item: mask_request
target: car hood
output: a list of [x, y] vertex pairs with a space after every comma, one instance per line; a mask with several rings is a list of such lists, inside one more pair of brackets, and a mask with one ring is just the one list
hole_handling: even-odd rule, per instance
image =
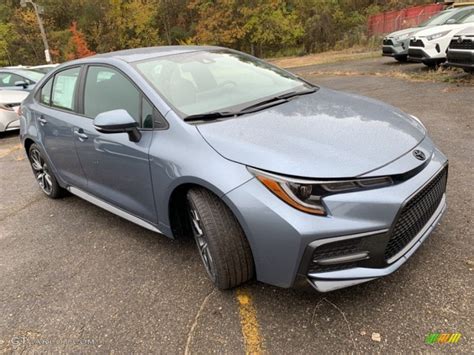
[[19, 103], [23, 101], [29, 94], [29, 92], [17, 90], [0, 90], [0, 103], [5, 104], [15, 103]]
[[471, 24], [469, 27], [465, 28], [464, 28], [460, 31], [455, 34], [458, 36], [463, 35], [470, 36], [470, 37], [474, 36], [474, 25]]
[[431, 27], [428, 28], [416, 33], [416, 37], [424, 37], [432, 35], [438, 33], [460, 29], [468, 26], [465, 24], [450, 24], [446, 25], [443, 25]]
[[216, 122], [201, 124], [197, 126], [204, 139], [222, 156], [233, 161], [272, 172], [295, 176], [317, 178], [350, 177], [358, 176], [383, 166], [410, 151], [425, 137], [424, 129], [415, 120], [393, 107], [373, 99], [321, 88], [316, 93], [297, 97], [288, 102], [251, 114]]
[[398, 37], [405, 35], [412, 35], [422, 30], [427, 29], [425, 28], [420, 28], [414, 27], [416, 28], [410, 28], [402, 30], [401, 30], [391, 33], [385, 37], [389, 38], [393, 38]]

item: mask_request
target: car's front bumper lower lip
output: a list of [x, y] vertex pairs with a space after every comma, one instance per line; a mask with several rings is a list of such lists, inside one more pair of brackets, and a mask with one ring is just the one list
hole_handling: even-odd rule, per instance
[[[391, 259], [395, 259], [391, 264], [384, 268], [376, 268], [358, 267], [344, 270], [316, 273], [309, 273], [307, 276], [308, 281], [314, 288], [320, 292], [326, 292], [359, 284], [379, 278], [391, 274], [404, 264], [408, 259], [421, 245], [425, 239], [429, 236], [440, 220], [446, 210], [446, 198], [444, 194], [443, 197], [435, 212], [426, 224], [407, 246]], [[332, 238], [329, 240], [324, 240], [316, 241], [308, 247], [315, 248], [320, 246], [324, 243], [331, 243], [337, 240]], [[339, 240], [346, 240], [356, 238], [361, 238], [361, 234], [336, 238]], [[386, 233], [386, 230], [372, 232], [367, 235], [378, 235]]]

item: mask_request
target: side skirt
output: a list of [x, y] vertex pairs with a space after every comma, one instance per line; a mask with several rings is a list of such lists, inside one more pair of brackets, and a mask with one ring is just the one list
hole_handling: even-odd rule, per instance
[[82, 190], [72, 186], [70, 186], [66, 189], [73, 194], [91, 203], [112, 213], [118, 216], [143, 227], [154, 232], [162, 234], [163, 233], [152, 224], [142, 219], [120, 209]]

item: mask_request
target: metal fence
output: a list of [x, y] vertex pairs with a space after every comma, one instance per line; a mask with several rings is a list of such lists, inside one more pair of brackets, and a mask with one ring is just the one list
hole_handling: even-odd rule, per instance
[[382, 35], [399, 30], [407, 28], [414, 27], [427, 20], [434, 15], [443, 10], [444, 6], [443, 4], [430, 4], [428, 5], [416, 6], [397, 11], [385, 12], [370, 16], [368, 20], [368, 33], [370, 36], [375, 35]]

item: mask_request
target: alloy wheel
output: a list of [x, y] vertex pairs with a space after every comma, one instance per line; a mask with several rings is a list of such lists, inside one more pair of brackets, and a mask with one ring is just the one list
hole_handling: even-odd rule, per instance
[[198, 212], [192, 207], [190, 207], [190, 215], [192, 226], [193, 233], [198, 249], [199, 253], [204, 265], [207, 272], [212, 281], [215, 281], [216, 275], [216, 271], [214, 263], [212, 256], [210, 252], [208, 243]]
[[37, 181], [39, 185], [45, 194], [50, 195], [52, 191], [53, 187], [52, 177], [49, 171], [48, 167], [41, 154], [38, 149], [32, 149], [30, 153], [30, 162], [35, 175]]

